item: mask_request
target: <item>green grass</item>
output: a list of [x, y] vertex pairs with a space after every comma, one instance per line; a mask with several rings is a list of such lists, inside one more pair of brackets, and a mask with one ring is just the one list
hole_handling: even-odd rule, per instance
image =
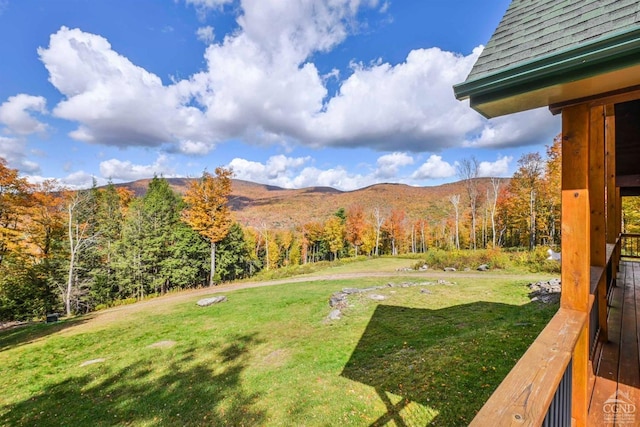
[[[373, 278], [297, 283], [225, 292], [228, 302], [204, 308], [194, 305], [200, 297], [156, 299], [50, 325], [40, 324], [0, 332], [0, 425], [74, 426], [79, 425], [178, 426], [221, 425], [328, 426], [411, 425], [466, 425], [558, 308], [528, 302], [525, 282], [511, 278], [488, 278], [480, 273], [475, 278], [451, 278], [457, 284], [386, 288], [376, 292], [387, 298], [377, 303], [365, 294], [352, 295], [340, 321], [327, 321], [329, 295], [345, 287], [367, 287], [405, 280]], [[406, 280], [422, 283], [429, 277], [408, 275]], [[149, 347], [162, 341], [175, 343], [171, 346]], [[105, 359], [82, 367], [83, 361]], [[379, 264], [372, 262], [372, 269], [379, 270]]]

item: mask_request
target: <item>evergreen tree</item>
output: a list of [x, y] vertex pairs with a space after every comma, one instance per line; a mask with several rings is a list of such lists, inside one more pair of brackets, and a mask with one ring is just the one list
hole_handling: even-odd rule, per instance
[[250, 276], [252, 271], [250, 251], [244, 236], [244, 232], [238, 223], [234, 223], [230, 228], [227, 235], [218, 245], [218, 255], [216, 273], [221, 280], [234, 280]]
[[171, 188], [166, 179], [154, 177], [149, 184], [148, 190], [142, 200], [142, 219], [143, 223], [142, 236], [143, 243], [142, 252], [142, 261], [149, 280], [146, 284], [153, 293], [165, 293], [170, 287], [170, 278], [172, 273], [163, 262], [172, 256], [172, 246], [176, 239], [174, 232], [179, 221], [182, 204], [180, 199]]

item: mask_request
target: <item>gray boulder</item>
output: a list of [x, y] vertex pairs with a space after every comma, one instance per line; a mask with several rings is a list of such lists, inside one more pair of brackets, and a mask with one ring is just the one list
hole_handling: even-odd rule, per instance
[[487, 271], [491, 268], [486, 264], [483, 264], [478, 267], [477, 268], [478, 271]]
[[198, 307], [199, 306], [204, 307], [223, 302], [227, 301], [227, 297], [225, 296], [219, 296], [217, 297], [213, 297], [201, 299], [197, 302]]

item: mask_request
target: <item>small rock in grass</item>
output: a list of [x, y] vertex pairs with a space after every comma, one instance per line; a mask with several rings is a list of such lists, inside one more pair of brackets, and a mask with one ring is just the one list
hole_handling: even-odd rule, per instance
[[375, 301], [382, 301], [386, 299], [386, 297], [382, 295], [378, 294], [372, 294], [368, 296], [370, 297], [369, 298]]
[[103, 362], [107, 359], [102, 358], [98, 358], [98, 359], [89, 360], [84, 362], [80, 364], [80, 367], [84, 367], [90, 365]]
[[449, 272], [453, 272], [457, 271], [456, 268], [452, 267], [446, 267], [445, 266], [444, 271]]
[[488, 271], [490, 269], [488, 265], [487, 264], [483, 264], [481, 265], [476, 269], [479, 271]]
[[217, 297], [205, 298], [198, 301], [197, 304], [199, 306], [204, 307], [223, 302], [227, 301], [227, 297], [225, 296], [219, 296]]
[[146, 347], [151, 348], [170, 348], [174, 346], [175, 346], [176, 342], [172, 340], [164, 340], [149, 345]]
[[332, 310], [327, 317], [329, 321], [330, 320], [337, 320], [341, 319], [341, 311], [336, 309], [337, 310]]

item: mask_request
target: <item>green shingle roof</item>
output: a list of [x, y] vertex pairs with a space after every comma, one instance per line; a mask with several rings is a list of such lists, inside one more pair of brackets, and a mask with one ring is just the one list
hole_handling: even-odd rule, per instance
[[488, 118], [549, 105], [555, 105], [600, 94], [609, 93], [640, 85], [640, 0], [513, 0], [495, 32], [464, 82], [453, 87], [457, 99], [470, 99], [470, 106]]
[[640, 2], [635, 0], [513, 0], [495, 32], [468, 76], [467, 81], [528, 61], [570, 48], [582, 43], [594, 41], [636, 27], [640, 26]]

